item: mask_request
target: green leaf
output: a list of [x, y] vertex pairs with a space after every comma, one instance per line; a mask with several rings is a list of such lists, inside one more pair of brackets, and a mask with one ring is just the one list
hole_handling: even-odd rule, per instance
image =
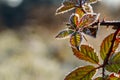
[[110, 63], [113, 63], [120, 64], [120, 52], [117, 53], [111, 58]]
[[101, 77], [97, 77], [97, 78], [93, 80], [103, 80], [103, 78]]
[[106, 80], [120, 80], [120, 78], [118, 77], [110, 77]]
[[98, 77], [92, 80], [107, 80], [108, 76], [109, 75], [105, 75], [103, 79], [103, 77]]
[[[100, 55], [103, 60], [105, 59], [108, 53], [111, 46], [114, 34], [113, 32], [112, 34], [111, 34], [104, 39], [100, 47]], [[115, 52], [115, 51], [118, 47], [119, 46], [119, 42], [117, 41], [114, 42], [113, 50], [111, 51]]]
[[79, 52], [77, 49], [76, 49], [72, 47], [72, 49], [74, 53], [75, 56], [80, 59], [83, 60], [96, 64], [100, 63], [99, 62], [98, 56], [97, 56], [95, 51], [94, 53], [94, 49], [87, 45], [81, 45], [80, 50]]
[[59, 14], [67, 12], [75, 8], [75, 3], [74, 3], [70, 1], [64, 1], [60, 7], [56, 10], [56, 14]]
[[116, 54], [111, 58], [110, 57], [109, 63], [106, 67], [106, 70], [110, 71], [108, 72], [113, 72], [118, 73], [120, 69], [120, 52], [119, 52]]
[[87, 27], [91, 25], [97, 21], [99, 17], [99, 14], [93, 13], [87, 13], [84, 15], [83, 16], [79, 22], [77, 26], [80, 27]]
[[70, 36], [74, 31], [70, 29], [65, 29], [67, 30], [64, 30], [58, 33], [56, 37], [58, 39], [64, 39]]
[[96, 72], [96, 70], [94, 66], [88, 65], [89, 66], [80, 67], [76, 69], [69, 74], [68, 74], [64, 80], [92, 80], [92, 78]]
[[74, 32], [71, 37], [70, 39], [70, 43], [72, 47], [76, 47], [79, 51], [79, 47], [82, 40], [82, 36], [80, 32]]
[[120, 69], [120, 64], [107, 64], [109, 65], [105, 65], [107, 66], [105, 67], [107, 71], [112, 72], [118, 73], [118, 72]]

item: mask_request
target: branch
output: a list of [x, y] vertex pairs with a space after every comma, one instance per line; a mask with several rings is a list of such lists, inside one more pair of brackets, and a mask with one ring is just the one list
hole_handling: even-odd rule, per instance
[[[116, 37], [120, 30], [120, 25], [118, 26], [119, 28], [115, 31], [112, 41], [110, 42], [112, 43], [108, 53], [104, 61], [104, 63], [103, 63], [103, 70], [102, 70], [103, 79], [105, 75], [105, 69], [104, 69], [105, 67], [107, 65], [114, 46], [114, 44], [116, 40]], [[116, 23], [116, 25], [118, 25], [118, 23]], [[114, 23], [115, 24], [115, 23]]]
[[95, 26], [99, 24], [103, 26], [108, 26], [106, 27], [110, 26], [113, 26], [113, 29], [117, 29], [120, 28], [120, 21], [107, 21], [103, 20], [102, 22], [99, 22], [99, 20], [93, 24], [91, 25], [94, 26]]
[[110, 56], [111, 55], [114, 44], [114, 43], [116, 39], [116, 37], [120, 30], [120, 21], [107, 21], [103, 20], [101, 23], [98, 19], [98, 21], [91, 25], [94, 26], [95, 26], [99, 24], [102, 26], [108, 26], [106, 27], [113, 26], [113, 29], [117, 29], [114, 34], [113, 39], [111, 42], [112, 44], [106, 58], [105, 59], [102, 66], [102, 72], [103, 80], [104, 80], [105, 74], [105, 67], [108, 63]]

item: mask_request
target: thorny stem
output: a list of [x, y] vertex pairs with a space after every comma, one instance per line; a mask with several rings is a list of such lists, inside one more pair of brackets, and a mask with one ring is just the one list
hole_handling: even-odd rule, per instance
[[102, 76], [103, 80], [106, 80], [104, 79], [105, 77], [105, 67], [103, 65], [102, 70]]
[[104, 21], [104, 20], [101, 22], [99, 22], [99, 21], [93, 24], [92, 26], [98, 25], [100, 23], [100, 25], [105, 26], [114, 26], [115, 29], [117, 29], [114, 34], [113, 39], [111, 42], [112, 43], [108, 53], [104, 61], [102, 67], [101, 65], [102, 69], [102, 74], [103, 80], [104, 80], [105, 74], [105, 67], [108, 63], [110, 56], [112, 52], [112, 50], [114, 46], [114, 42], [116, 41], [116, 37], [120, 30], [120, 21]]
[[93, 26], [98, 25], [100, 23], [100, 25], [104, 26], [108, 26], [106, 27], [110, 26], [114, 26], [115, 30], [116, 29], [120, 28], [120, 21], [106, 21], [104, 20], [100, 22], [98, 19], [98, 21], [91, 25]]
[[82, 0], [79, 0], [79, 6], [82, 7]]
[[[108, 63], [110, 56], [112, 52], [112, 48], [113, 49], [116, 38], [116, 37], [120, 30], [120, 29], [119, 25], [118, 28], [115, 32], [113, 38], [111, 42], [112, 43], [108, 53], [103, 63], [102, 76], [104, 79], [105, 75], [105, 68], [104, 70], [105, 67]], [[113, 26], [120, 24], [119, 22], [115, 22], [117, 23], [109, 23], [115, 25]], [[105, 24], [105, 23], [104, 22], [104, 24]], [[107, 22], [107, 24], [108, 24], [108, 23]]]

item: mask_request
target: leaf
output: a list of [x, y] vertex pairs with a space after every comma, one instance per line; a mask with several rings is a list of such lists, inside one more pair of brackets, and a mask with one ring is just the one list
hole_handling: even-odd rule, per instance
[[98, 31], [98, 27], [86, 27], [88, 28], [84, 28], [83, 31], [84, 33], [95, 38], [96, 38], [97, 32]]
[[85, 14], [85, 12], [82, 8], [76, 7], [75, 9], [75, 13], [79, 15], [79, 19], [80, 18]]
[[93, 4], [101, 0], [86, 0], [86, 3]]
[[74, 32], [71, 37], [70, 39], [70, 43], [72, 47], [76, 47], [79, 51], [79, 47], [82, 40], [82, 36], [80, 32]]
[[108, 80], [120, 80], [120, 77], [118, 73], [118, 75], [113, 73], [111, 74], [110, 75], [107, 79]]
[[119, 52], [116, 54], [111, 58], [110, 57], [109, 63], [106, 67], [106, 70], [110, 71], [108, 72], [113, 72], [118, 73], [120, 69], [120, 52]]
[[99, 17], [99, 14], [93, 13], [87, 13], [84, 15], [83, 16], [79, 22], [77, 26], [80, 27], [87, 27], [91, 25], [97, 21]]
[[74, 31], [70, 29], [65, 29], [67, 30], [64, 30], [58, 33], [59, 34], [55, 37], [58, 39], [64, 39], [70, 36]]
[[120, 29], [116, 37], [116, 39], [120, 44]]
[[79, 7], [76, 7], [75, 10], [75, 12], [71, 15], [69, 20], [73, 27], [76, 28], [78, 24], [78, 22], [79, 22], [81, 18], [85, 13], [83, 9]]
[[75, 8], [75, 3], [74, 3], [70, 1], [64, 1], [60, 7], [56, 10], [56, 15], [59, 14], [67, 12]]
[[108, 76], [109, 75], [105, 75], [103, 79], [103, 77], [98, 77], [92, 80], [107, 80]]
[[99, 62], [98, 56], [97, 56], [95, 51], [94, 53], [94, 49], [87, 45], [81, 45], [80, 50], [79, 52], [77, 49], [76, 49], [72, 47], [72, 49], [74, 53], [75, 56], [80, 59], [83, 60], [96, 64], [100, 63]]
[[82, 8], [76, 7], [75, 9], [75, 13], [74, 13], [71, 15], [69, 20], [71, 25], [72, 25], [72, 28], [73, 26], [76, 30], [76, 26], [77, 27], [79, 22], [81, 18], [85, 13], [85, 12]]
[[[103, 60], [105, 59], [107, 55], [112, 44], [112, 40], [114, 35], [114, 33], [111, 34], [104, 39], [100, 47], [100, 55]], [[118, 48], [119, 44], [116, 40], [114, 43], [113, 50], [112, 49], [113, 52]]]
[[93, 4], [97, 2], [97, 1], [101, 1], [99, 0], [82, 0], [82, 5], [86, 3], [89, 4]]
[[92, 80], [92, 78], [96, 72], [96, 70], [94, 66], [88, 65], [89, 66], [80, 67], [76, 69], [69, 74], [68, 74], [64, 80]]
[[72, 21], [73, 20], [75, 26], [77, 27], [79, 22], [81, 18], [85, 13], [82, 8], [77, 8], [79, 7], [75, 8], [75, 14], [77, 14], [73, 17]]
[[120, 78], [118, 77], [110, 77], [106, 80], [120, 80]]
[[113, 63], [120, 64], [120, 52], [117, 53], [111, 58], [110, 63]]
[[104, 80], [102, 77], [98, 77], [94, 80]]
[[75, 29], [76, 29], [79, 19], [80, 19], [78, 14], [74, 13], [70, 16], [69, 22], [70, 21], [71, 26]]
[[107, 65], [106, 66], [106, 70], [110, 72], [113, 72], [118, 73], [118, 72], [120, 69], [120, 64], [109, 64]]
[[89, 4], [84, 4], [83, 6], [83, 10], [87, 13], [93, 13], [93, 9], [91, 5]]

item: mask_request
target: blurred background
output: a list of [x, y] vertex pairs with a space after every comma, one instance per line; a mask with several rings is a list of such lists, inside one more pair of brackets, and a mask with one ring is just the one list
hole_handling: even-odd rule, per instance
[[[56, 41], [55, 36], [60, 30], [65, 28], [65, 23], [67, 23], [71, 12], [60, 15], [55, 16], [55, 12], [57, 8], [61, 5], [62, 0], [0, 0], [0, 80], [63, 80], [66, 74], [78, 66], [80, 66], [88, 64], [90, 64], [86, 62], [82, 62], [74, 56], [69, 45], [69, 39], [65, 40], [57, 40]], [[102, 1], [97, 3], [93, 5], [95, 12], [101, 14], [101, 21], [104, 17], [107, 20], [120, 20], [120, 0], [104, 0]], [[86, 37], [88, 41], [83, 40], [82, 44], [86, 44], [86, 43], [91, 45], [95, 48], [98, 53], [100, 44], [102, 41], [106, 36], [115, 31], [110, 28], [103, 27], [101, 26], [98, 31], [97, 38], [93, 38], [86, 35]]]

